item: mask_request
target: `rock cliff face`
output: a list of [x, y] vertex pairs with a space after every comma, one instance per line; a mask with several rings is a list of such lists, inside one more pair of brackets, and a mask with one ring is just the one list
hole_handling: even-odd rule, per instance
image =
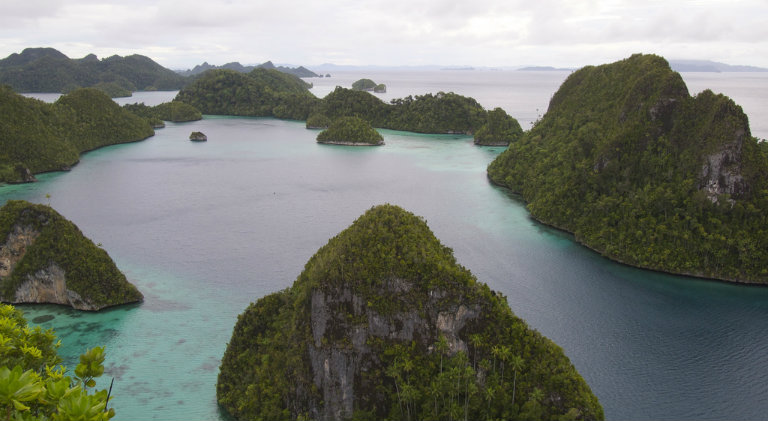
[[[602, 409], [589, 388], [557, 346], [531, 329], [513, 315], [503, 298], [476, 281], [469, 271], [457, 264], [450, 250], [441, 245], [421, 219], [397, 207], [388, 205], [372, 208], [315, 254], [291, 288], [259, 299], [240, 316], [223, 359], [217, 387], [218, 400], [225, 409], [239, 419], [427, 419], [447, 419], [457, 410], [474, 420], [500, 417], [547, 418], [568, 414], [587, 419], [602, 418]], [[502, 359], [508, 363], [516, 356], [522, 363], [504, 373]], [[535, 389], [546, 392], [546, 399], [529, 398]], [[482, 398], [484, 392], [493, 395], [492, 405]]]
[[134, 286], [127, 282], [106, 253], [83, 236], [75, 226], [50, 208], [21, 201], [10, 201], [0, 209], [0, 266], [0, 285], [3, 301], [14, 303], [45, 303], [67, 305], [80, 310], [95, 311], [109, 306], [142, 300], [142, 296]]

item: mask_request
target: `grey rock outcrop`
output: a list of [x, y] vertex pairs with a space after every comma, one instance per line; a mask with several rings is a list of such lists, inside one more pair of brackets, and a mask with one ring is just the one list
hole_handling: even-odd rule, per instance
[[[314, 419], [344, 419], [353, 415], [356, 391], [361, 382], [360, 375], [381, 363], [366, 343], [372, 338], [408, 343], [415, 341], [432, 351], [432, 346], [441, 335], [446, 339], [450, 355], [468, 350], [467, 343], [460, 338], [459, 333], [469, 321], [478, 317], [480, 311], [479, 307], [460, 304], [445, 306], [442, 301], [446, 294], [438, 291], [431, 294], [428, 302], [424, 303], [425, 311], [421, 313], [413, 309], [383, 315], [367, 307], [365, 298], [354, 293], [348, 287], [339, 290], [325, 291], [317, 289], [311, 293], [311, 324], [313, 340], [309, 353], [315, 387], [322, 391], [323, 408], [321, 412], [313, 414]], [[401, 294], [407, 294], [413, 287], [408, 281], [396, 279], [389, 282], [383, 294], [394, 297]]]
[[9, 201], [0, 210], [0, 300], [11, 303], [44, 303], [66, 305], [79, 310], [95, 311], [106, 307], [143, 300], [142, 294], [125, 278], [105, 251], [86, 238], [73, 223], [65, 219], [50, 207], [21, 201]]
[[[741, 173], [742, 152], [746, 131], [738, 128], [734, 134], [734, 140], [723, 145], [721, 149], [713, 153], [707, 155], [701, 169], [700, 176], [700, 190], [704, 191], [709, 199], [714, 203], [718, 202], [718, 196], [727, 195], [736, 198], [740, 197], [748, 191], [748, 185]], [[734, 199], [728, 199], [732, 204]]]

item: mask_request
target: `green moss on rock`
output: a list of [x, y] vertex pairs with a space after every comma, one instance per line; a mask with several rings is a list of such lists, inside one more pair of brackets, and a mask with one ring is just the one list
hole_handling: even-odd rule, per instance
[[477, 281], [469, 271], [457, 263], [450, 249], [438, 242], [424, 220], [394, 205], [375, 206], [316, 252], [291, 288], [261, 298], [240, 315], [224, 356], [217, 384], [218, 403], [237, 419], [441, 419], [459, 418], [476, 419], [603, 419], [603, 411], [595, 396], [559, 347], [529, 327], [511, 311], [504, 297]]
[[0, 210], [0, 289], [3, 301], [13, 303], [52, 303], [69, 305], [82, 310], [98, 310], [106, 307], [143, 300], [142, 294], [125, 278], [105, 251], [83, 235], [77, 227], [48, 206], [28, 203], [24, 201], [8, 201]]

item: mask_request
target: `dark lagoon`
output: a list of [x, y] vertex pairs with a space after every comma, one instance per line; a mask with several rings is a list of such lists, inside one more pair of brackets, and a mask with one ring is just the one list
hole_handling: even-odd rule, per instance
[[[63, 342], [61, 350], [71, 365], [87, 347], [106, 345], [108, 374], [102, 386], [115, 376], [115, 420], [154, 419], [161, 420], [224, 419], [215, 402], [215, 385], [219, 362], [238, 316], [252, 300], [291, 285], [312, 253], [375, 204], [393, 203], [424, 217], [437, 236], [477, 278], [505, 294], [514, 312], [561, 346], [599, 398], [609, 419], [761, 419], [768, 409], [768, 288], [750, 287], [665, 275], [615, 264], [574, 243], [572, 237], [532, 221], [520, 199], [486, 181], [485, 167], [502, 149], [474, 147], [471, 137], [417, 134], [382, 130], [387, 145], [371, 149], [315, 144], [316, 131], [306, 130], [303, 123], [263, 118], [206, 117], [203, 121], [169, 125], [147, 141], [104, 148], [87, 154], [72, 171], [40, 175], [38, 184], [0, 186], [0, 203], [15, 198], [50, 204], [106, 249], [147, 298], [144, 303], [91, 314], [53, 306], [22, 306], [31, 322], [55, 329]], [[486, 108], [503, 107], [527, 129], [568, 72], [473, 72], [465, 71], [391, 76], [386, 73], [344, 75], [312, 80], [319, 95], [365, 76], [388, 85], [390, 97], [450, 90], [477, 98]], [[768, 121], [764, 100], [768, 76], [755, 76], [753, 96], [733, 86], [743, 83], [743, 75], [684, 74], [692, 93], [700, 91], [704, 83], [717, 92], [740, 92], [746, 99], [737, 99], [751, 117], [754, 136], [768, 137], [768, 130], [753, 121]], [[159, 102], [173, 97], [173, 93], [140, 93], [119, 102]], [[187, 140], [191, 131], [203, 131], [210, 141], [201, 144]]]

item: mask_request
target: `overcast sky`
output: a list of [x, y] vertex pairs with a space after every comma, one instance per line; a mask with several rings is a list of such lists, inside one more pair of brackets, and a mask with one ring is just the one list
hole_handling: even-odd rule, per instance
[[362, 65], [458, 65], [504, 67], [535, 65], [572, 67], [616, 61], [637, 52], [661, 54], [669, 59], [708, 59], [727, 63], [768, 67], [768, 0], [615, 0], [611, 1], [509, 0], [269, 0], [1, 0], [0, 5], [0, 58], [28, 47], [52, 47], [75, 59], [92, 52], [99, 56], [143, 54], [169, 68], [184, 69], [206, 61], [218, 65], [233, 61], [254, 65], [265, 61], [310, 66], [326, 63]]

